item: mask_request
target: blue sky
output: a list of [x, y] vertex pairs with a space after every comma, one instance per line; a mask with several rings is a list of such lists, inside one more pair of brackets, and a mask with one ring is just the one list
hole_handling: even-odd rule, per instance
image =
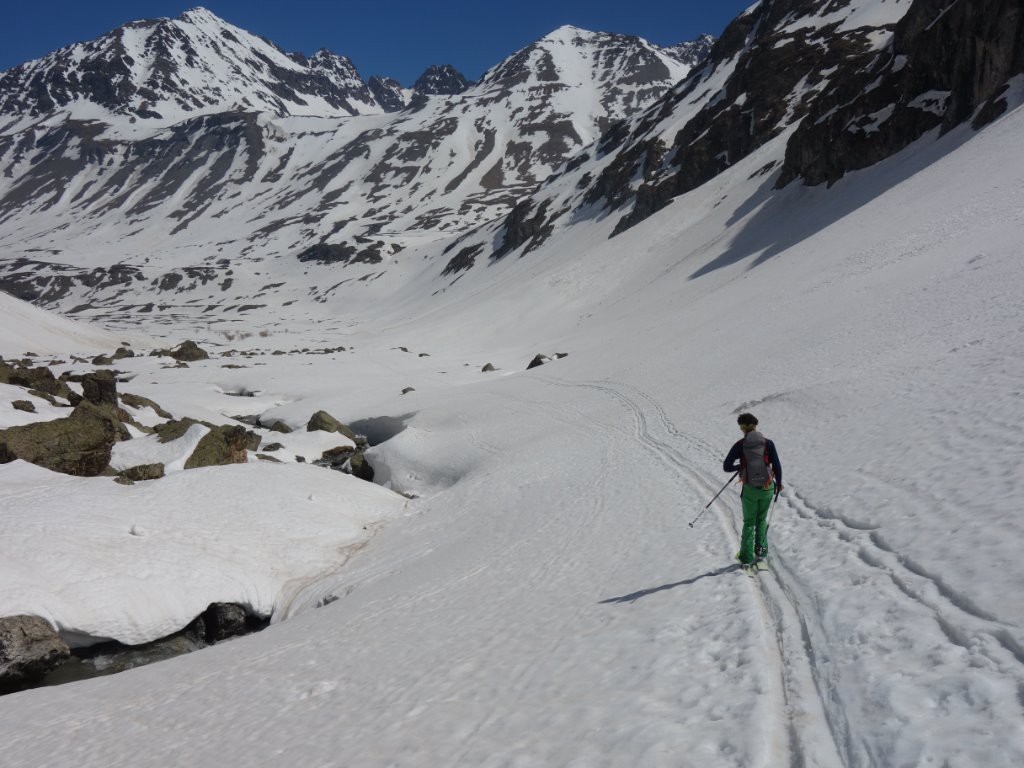
[[163, 16], [174, 17], [196, 5], [203, 5], [229, 22], [270, 39], [285, 50], [310, 54], [322, 46], [351, 58], [365, 79], [374, 74], [393, 76], [407, 86], [430, 64], [450, 63], [472, 79], [478, 78], [486, 68], [561, 25], [570, 24], [589, 29], [638, 35], [663, 46], [690, 39], [706, 32], [718, 36], [730, 20], [751, 4], [754, 0], [675, 0], [515, 0], [506, 4], [485, 0], [434, 2], [427, 0], [288, 0], [266, 3], [249, 0], [210, 0], [206, 2], [162, 0], [35, 0], [5, 0], [0, 7], [0, 71], [64, 46], [97, 37], [128, 21]]

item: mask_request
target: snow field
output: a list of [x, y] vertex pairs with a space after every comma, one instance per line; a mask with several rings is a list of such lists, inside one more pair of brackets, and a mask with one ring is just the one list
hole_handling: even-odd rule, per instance
[[[885, 766], [1016, 767], [1024, 755], [1024, 668], [1019, 515], [1021, 440], [1015, 424], [1024, 376], [1019, 245], [1024, 111], [1016, 109], [980, 133], [929, 137], [894, 160], [825, 189], [770, 192], [771, 178], [752, 176], [777, 144], [614, 240], [603, 239], [613, 221], [587, 222], [524, 258], [512, 257], [439, 298], [419, 284], [386, 305], [354, 301], [338, 309], [350, 355], [264, 359], [267, 365], [211, 376], [212, 364], [136, 376], [130, 388], [177, 412], [191, 405], [222, 413], [234, 384], [268, 393], [258, 406], [295, 424], [322, 407], [342, 420], [400, 415], [408, 427], [374, 449], [398, 489], [418, 494], [341, 568], [321, 551], [313, 576], [295, 581], [275, 607], [278, 623], [258, 635], [118, 676], [0, 699], [0, 734], [15, 765], [213, 765], [228, 750], [243, 764], [319, 763], [352, 766]], [[775, 508], [770, 537], [772, 572], [751, 580], [734, 571], [739, 501], [730, 489], [692, 529], [687, 525], [727, 478], [720, 468], [741, 410], [752, 410], [780, 449], [787, 489]], [[327, 484], [315, 498], [340, 499], [342, 477], [317, 468], [248, 466], [182, 474], [142, 487], [159, 508], [169, 483], [239, 482], [238, 497], [279, 493], [298, 506], [310, 482]], [[4, 485], [4, 515], [20, 507], [15, 487], [53, 515], [70, 515], [61, 483], [34, 470]], [[274, 498], [245, 510], [246, 535], [277, 541]], [[125, 489], [84, 480], [82, 495], [97, 516]], [[521, 368], [541, 350], [571, 355], [532, 372]], [[134, 573], [92, 590], [106, 596], [136, 582]], [[367, 515], [379, 520], [384, 497], [366, 498]], [[184, 557], [208, 562], [207, 538]], [[464, 365], [490, 361], [502, 370], [486, 375]], [[105, 524], [123, 532], [129, 514]]]

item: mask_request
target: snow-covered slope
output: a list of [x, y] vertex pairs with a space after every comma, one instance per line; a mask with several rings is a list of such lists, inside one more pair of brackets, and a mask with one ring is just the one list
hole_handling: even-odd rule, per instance
[[0, 316], [3, 320], [0, 324], [0, 356], [16, 357], [28, 352], [39, 354], [51, 354], [73, 352], [110, 352], [119, 346], [123, 336], [108, 332], [97, 326], [73, 321], [34, 306], [0, 291]]

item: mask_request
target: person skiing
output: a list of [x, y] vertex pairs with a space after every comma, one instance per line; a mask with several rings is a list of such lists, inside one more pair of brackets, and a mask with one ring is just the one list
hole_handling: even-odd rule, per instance
[[743, 438], [733, 445], [723, 463], [723, 470], [730, 473], [738, 472], [742, 483], [741, 495], [743, 515], [743, 525], [740, 548], [737, 558], [746, 571], [757, 567], [766, 568], [768, 515], [773, 499], [783, 490], [781, 463], [774, 443], [757, 430], [758, 419], [750, 413], [742, 413], [736, 421], [744, 434]]

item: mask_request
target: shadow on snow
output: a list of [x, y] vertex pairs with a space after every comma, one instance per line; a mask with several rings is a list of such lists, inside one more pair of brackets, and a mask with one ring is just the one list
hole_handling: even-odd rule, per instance
[[736, 572], [741, 567], [735, 563], [715, 570], [707, 572], [698, 576], [689, 579], [652, 588], [642, 590], [623, 596], [610, 598], [599, 602], [599, 604], [628, 603], [632, 603], [643, 597], [662, 591], [682, 586], [691, 585], [704, 578], [719, 576], [728, 573]]

